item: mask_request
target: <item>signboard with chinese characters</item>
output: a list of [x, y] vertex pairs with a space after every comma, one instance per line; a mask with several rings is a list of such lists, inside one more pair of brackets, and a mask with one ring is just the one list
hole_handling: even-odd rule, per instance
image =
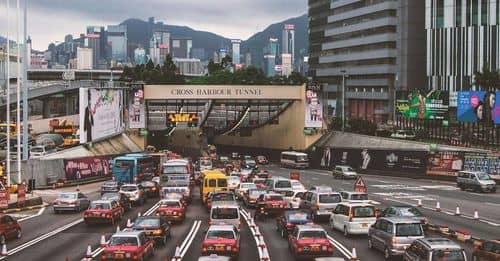
[[322, 98], [321, 85], [313, 83], [308, 83], [306, 90], [305, 118], [305, 128], [322, 128], [323, 122], [323, 102]]
[[130, 100], [129, 107], [129, 128], [132, 129], [138, 129], [145, 128], [145, 111], [144, 92], [143, 88], [140, 88], [133, 91], [133, 95]]

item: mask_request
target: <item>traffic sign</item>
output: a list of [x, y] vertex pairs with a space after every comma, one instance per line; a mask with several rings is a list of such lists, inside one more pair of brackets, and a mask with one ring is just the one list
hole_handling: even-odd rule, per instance
[[358, 177], [355, 182], [354, 185], [354, 191], [357, 192], [361, 192], [366, 193], [367, 191], [367, 187], [362, 177]]

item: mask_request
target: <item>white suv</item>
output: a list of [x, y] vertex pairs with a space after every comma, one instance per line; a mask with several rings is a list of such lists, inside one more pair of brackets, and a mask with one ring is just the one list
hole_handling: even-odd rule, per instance
[[339, 203], [333, 211], [330, 217], [329, 223], [332, 230], [335, 229], [343, 231], [345, 236], [349, 236], [351, 234], [368, 234], [368, 231], [371, 225], [375, 223], [377, 219], [376, 214], [376, 210], [374, 206], [369, 204], [357, 203]]

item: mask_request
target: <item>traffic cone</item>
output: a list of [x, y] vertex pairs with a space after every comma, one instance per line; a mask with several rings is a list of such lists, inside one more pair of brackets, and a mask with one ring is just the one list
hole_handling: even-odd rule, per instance
[[140, 217], [141, 217], [141, 212], [138, 212], [137, 216]]
[[120, 232], [120, 227], [118, 224], [116, 228], [116, 233]]
[[439, 212], [441, 211], [440, 204], [439, 200], [438, 202], [437, 200], [436, 207], [436, 211]]
[[100, 243], [101, 247], [105, 246], [106, 244], [106, 240], [105, 235], [103, 232], [101, 235]]
[[262, 250], [262, 256], [260, 260], [265, 261], [269, 261], [270, 258], [269, 255], [267, 248], [268, 247], [264, 247]]
[[132, 226], [131, 220], [129, 218], [127, 221], [127, 226], [126, 224], [127, 228], [131, 228]]
[[175, 259], [180, 259], [181, 257], [181, 252], [180, 247], [177, 243], [174, 256]]
[[474, 211], [474, 218], [475, 220], [479, 220], [478, 210], [476, 208]]
[[4, 242], [2, 245], [1, 255], [3, 256], [7, 256], [8, 255], [7, 248], [6, 244]]
[[358, 260], [357, 255], [356, 248], [354, 247], [352, 248], [351, 259], [349, 259], [353, 261]]
[[422, 207], [422, 200], [420, 199], [417, 200], [417, 205], [418, 207]]
[[455, 214], [455, 216], [460, 216], [460, 210], [458, 205], [457, 203]]
[[86, 258], [91, 259], [92, 257], [92, 249], [90, 244], [88, 244], [86, 254]]

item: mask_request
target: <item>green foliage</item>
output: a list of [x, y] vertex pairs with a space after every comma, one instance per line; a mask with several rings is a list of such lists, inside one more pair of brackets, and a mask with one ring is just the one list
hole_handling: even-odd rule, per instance
[[146, 65], [138, 65], [132, 68], [126, 66], [123, 70], [123, 72], [121, 76], [121, 80], [130, 82], [133, 81], [142, 81], [148, 84], [183, 84], [185, 81], [182, 75], [179, 75], [177, 68], [173, 61], [171, 56], [167, 55], [162, 66], [158, 65], [155, 66], [152, 60], [149, 60]]
[[483, 68], [483, 72], [476, 72], [475, 75], [476, 84], [480, 86], [484, 89], [494, 91], [492, 90], [500, 89], [500, 70], [495, 72], [496, 71], [491, 71], [490, 67], [486, 64]]

